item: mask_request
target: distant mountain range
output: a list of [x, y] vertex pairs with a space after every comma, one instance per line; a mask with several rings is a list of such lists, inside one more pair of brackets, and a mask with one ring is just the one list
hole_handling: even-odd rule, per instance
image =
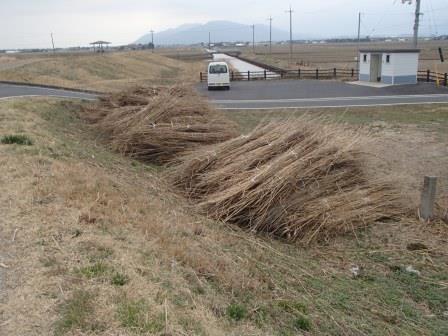
[[[211, 43], [224, 42], [239, 42], [252, 41], [252, 26], [228, 21], [212, 21], [204, 24], [185, 24], [175, 28], [159, 32], [154, 34], [154, 41], [156, 45], [170, 45], [208, 43], [210, 33]], [[257, 42], [269, 40], [269, 25], [257, 24], [255, 27], [255, 39]], [[278, 41], [289, 40], [289, 32], [272, 27], [272, 37], [273, 41]], [[151, 42], [151, 34], [146, 34], [137, 40], [135, 43], [147, 44]]]

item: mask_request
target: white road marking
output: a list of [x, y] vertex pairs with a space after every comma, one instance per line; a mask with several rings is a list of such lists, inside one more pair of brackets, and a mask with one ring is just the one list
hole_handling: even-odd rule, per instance
[[338, 97], [316, 98], [307, 98], [285, 99], [271, 99], [249, 100], [211, 100], [212, 103], [221, 104], [230, 104], [237, 103], [235, 104], [254, 103], [276, 103], [299, 102], [304, 102], [335, 101], [358, 100], [375, 100], [394, 99], [413, 98], [417, 99], [422, 98], [448, 98], [448, 94], [427, 94], [425, 95], [406, 95], [384, 96], [348, 97]]
[[448, 102], [442, 102], [418, 102], [396, 103], [390, 103], [368, 104], [359, 104], [337, 105], [332, 105], [310, 106], [288, 106], [280, 107], [282, 106], [264, 107], [222, 107], [218, 106], [217, 109], [220, 110], [273, 110], [296, 109], [307, 109], [330, 108], [336, 108], [359, 107], [368, 107], [389, 106], [412, 105], [420, 105], [443, 104], [447, 104]]
[[0, 101], [3, 100], [11, 100], [17, 98], [21, 98], [46, 97], [50, 97], [68, 99], [77, 99], [93, 101], [97, 99], [93, 98], [79, 97], [74, 96], [54, 95], [48, 95], [45, 94], [41, 95], [23, 95], [4, 97], [0, 97]]

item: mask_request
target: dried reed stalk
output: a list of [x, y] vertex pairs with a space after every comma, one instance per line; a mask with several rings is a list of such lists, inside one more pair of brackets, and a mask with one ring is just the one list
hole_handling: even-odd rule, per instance
[[236, 130], [237, 126], [222, 116], [215, 110], [191, 88], [179, 86], [174, 87], [140, 88], [126, 92], [103, 97], [98, 103], [84, 111], [84, 117], [95, 125], [102, 133], [109, 143], [112, 149], [146, 162], [161, 164], [168, 162], [181, 152], [193, 149], [201, 145], [213, 144], [228, 140], [237, 135]]
[[398, 197], [388, 184], [369, 180], [363, 169], [363, 156], [357, 145], [361, 139], [359, 134], [304, 117], [300, 120], [271, 123], [259, 127], [246, 136], [242, 136], [214, 146], [209, 146], [190, 153], [180, 158], [170, 171], [168, 177], [176, 187], [184, 192], [188, 197], [197, 201], [204, 212], [214, 218], [236, 223], [253, 231], [267, 232], [294, 241], [309, 243], [358, 229], [382, 218], [394, 216], [399, 212]]

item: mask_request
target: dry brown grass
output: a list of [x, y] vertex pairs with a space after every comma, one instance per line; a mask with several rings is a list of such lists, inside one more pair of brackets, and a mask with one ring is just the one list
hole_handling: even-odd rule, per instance
[[[259, 336], [308, 334], [313, 335], [442, 335], [446, 329], [446, 288], [447, 270], [446, 225], [437, 223], [423, 226], [410, 217], [396, 223], [379, 224], [359, 233], [357, 238], [341, 236], [324, 245], [305, 249], [298, 245], [247, 233], [235, 226], [209, 220], [197, 214], [182, 198], [172, 194], [163, 181], [159, 171], [111, 152], [97, 143], [95, 133], [74, 116], [81, 104], [42, 99], [1, 102], [0, 107], [0, 134], [22, 133], [34, 140], [34, 146], [0, 145], [0, 184], [4, 192], [0, 193], [0, 262], [7, 264], [9, 269], [1, 268], [0, 309], [1, 333], [13, 336], [64, 334], [69, 335], [125, 335], [165, 333], [165, 327], [170, 335], [253, 335]], [[248, 314], [237, 322], [228, 315], [228, 307], [244, 307]], [[117, 272], [126, 275], [129, 280], [124, 286], [112, 285], [110, 276]], [[138, 313], [139, 318], [123, 320], [120, 314], [125, 306]], [[406, 247], [409, 242], [425, 243], [429, 250], [409, 251]], [[415, 277], [401, 270], [410, 264], [423, 273], [421, 277]], [[350, 272], [351, 265], [361, 265], [364, 275], [354, 279]], [[77, 319], [63, 307], [71, 307], [88, 313]], [[310, 332], [302, 331], [298, 319], [312, 323]], [[104, 266], [104, 270], [90, 271], [98, 262]], [[90, 298], [87, 307], [79, 298]]]
[[72, 53], [51, 55], [47, 54], [19, 54], [12, 56], [0, 56], [0, 80], [16, 81], [61, 86], [65, 87], [95, 90], [103, 92], [117, 92], [138, 85], [162, 85], [173, 84], [178, 82], [189, 83], [198, 82], [199, 73], [203, 67], [203, 61], [185, 61], [177, 60], [146, 51], [134, 51], [132, 52], [114, 52], [102, 54], [88, 53]]
[[[243, 55], [247, 57], [283, 68], [297, 70], [298, 67], [304, 69], [308, 68], [313, 69], [317, 68], [326, 69], [331, 69], [335, 67], [346, 69], [356, 68], [357, 64], [356, 59], [358, 47], [356, 43], [329, 43], [325, 44], [295, 44], [292, 64], [289, 59], [289, 45], [274, 45], [272, 55], [269, 54], [269, 46], [258, 46], [254, 54], [251, 47], [243, 49]], [[447, 48], [448, 41], [421, 41], [418, 46], [421, 50], [420, 65], [420, 70], [430, 70], [443, 73], [448, 71], [448, 67], [447, 63], [441, 63], [439, 58], [438, 47]], [[385, 48], [389, 49], [400, 48], [412, 48], [411, 43], [362, 43], [360, 47], [365, 49], [374, 48]]]
[[112, 149], [143, 161], [161, 164], [169, 161], [182, 152], [193, 149], [199, 146], [217, 143], [230, 139], [237, 135], [236, 130], [237, 126], [225, 118], [214, 109], [190, 87], [179, 86], [160, 88], [138, 88], [126, 93], [114, 94], [103, 98], [100, 103], [88, 108], [84, 114], [87, 119], [95, 123], [95, 127], [105, 135]]
[[377, 220], [396, 216], [399, 212], [398, 196], [388, 184], [375, 181], [375, 177], [368, 176], [363, 168], [364, 159], [357, 143], [360, 139], [359, 134], [307, 118], [292, 121], [272, 122], [257, 128], [249, 134], [230, 141], [193, 152], [187, 156], [179, 158], [179, 164], [172, 169], [170, 177], [176, 187], [184, 191], [188, 197], [198, 200], [200, 208], [213, 218], [236, 223], [252, 231], [265, 232], [291, 240], [309, 243], [363, 228]]

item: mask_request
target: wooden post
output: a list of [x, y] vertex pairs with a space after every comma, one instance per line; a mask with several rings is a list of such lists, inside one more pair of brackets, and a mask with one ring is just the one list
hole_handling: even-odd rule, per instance
[[316, 69], [316, 79], [319, 79], [319, 69]]
[[427, 70], [427, 74], [426, 79], [427, 82], [430, 82], [430, 70]]
[[430, 220], [433, 216], [434, 206], [436, 194], [437, 177], [431, 176], [424, 176], [424, 183], [422, 192], [421, 196], [420, 213], [420, 218], [425, 221]]
[[234, 73], [235, 72], [231, 71], [231, 80], [234, 81]]
[[337, 70], [335, 67], [333, 70], [334, 74], [334, 78], [337, 78]]
[[267, 72], [268, 71], [264, 70], [264, 78], [266, 81], [267, 77]]
[[301, 70], [299, 67], [298, 72], [298, 77], [300, 80], [301, 76]]
[[202, 83], [203, 79], [203, 75], [201, 71], [200, 73], [200, 80]]
[[448, 86], [448, 73], [445, 73], [444, 76], [444, 86]]
[[351, 72], [351, 76], [353, 79], [354, 75], [354, 70], [352, 67]]
[[247, 72], [248, 81], [250, 81], [250, 71]]

